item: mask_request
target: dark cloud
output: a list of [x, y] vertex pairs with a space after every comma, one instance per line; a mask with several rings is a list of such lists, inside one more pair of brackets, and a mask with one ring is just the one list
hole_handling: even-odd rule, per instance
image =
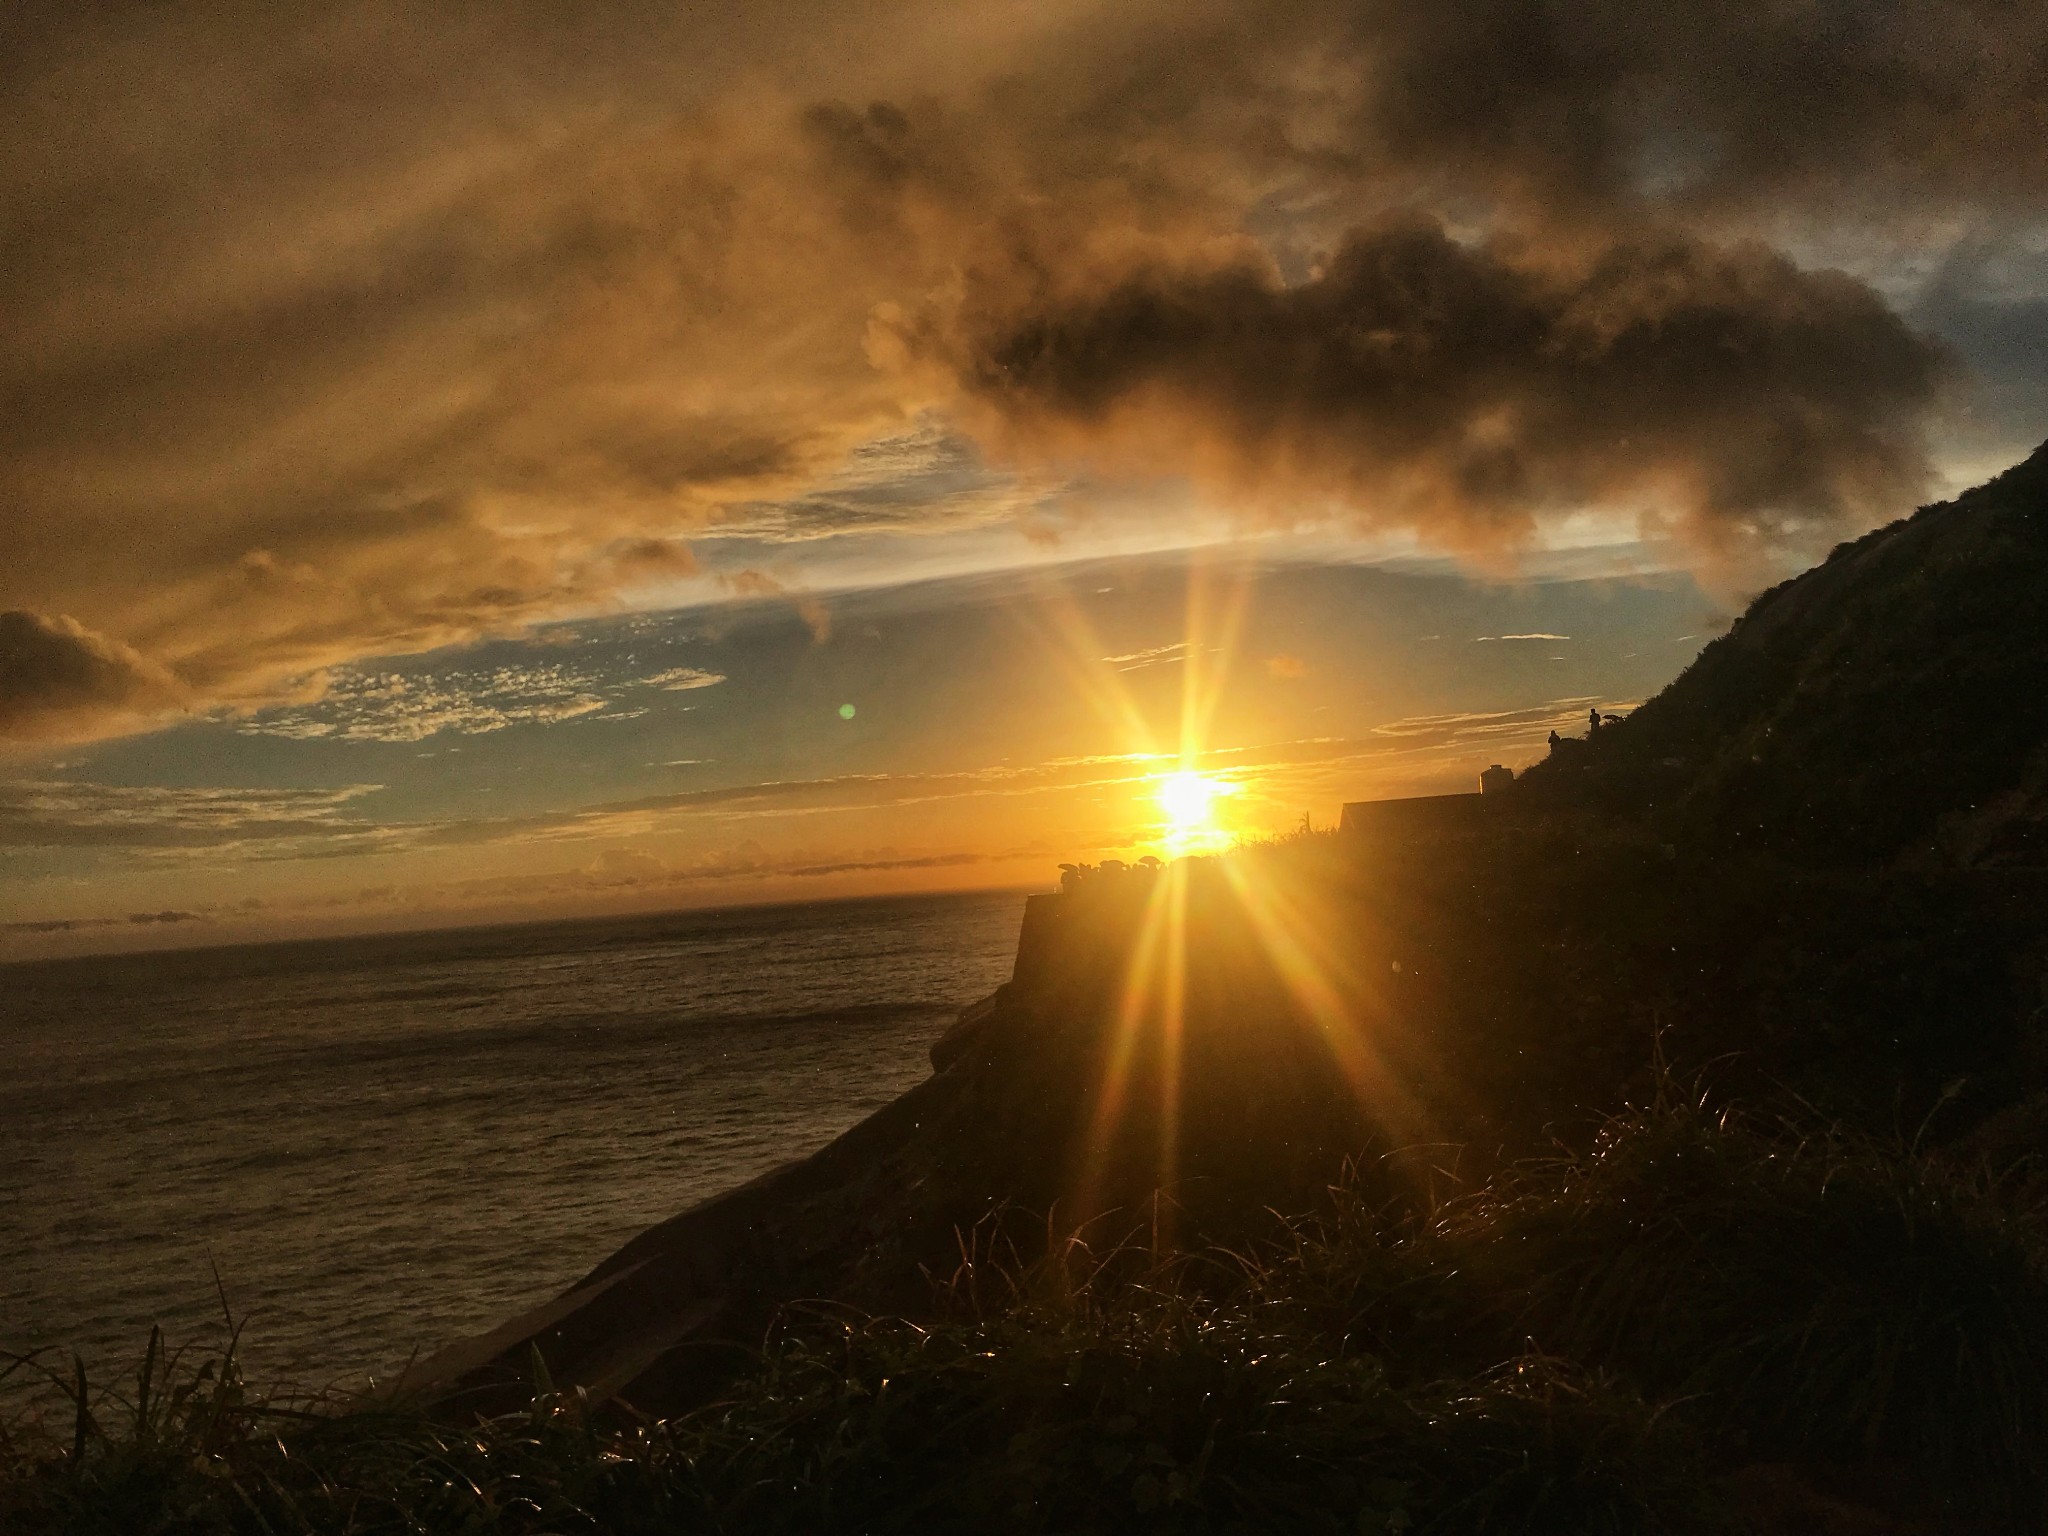
[[[1889, 259], [2039, 218], [2048, 174], [2048, 8], [2018, 0], [1679, 0], [1652, 9], [1615, 0], [1251, 0], [1015, 7], [773, 0], [743, 7], [466, 5], [367, 0], [314, 7], [9, 7], [0, 28], [0, 501], [9, 525], [0, 607], [64, 614], [169, 666], [207, 703], [260, 704], [318, 666], [511, 631], [688, 573], [687, 541], [709, 529], [791, 543], [863, 527], [895, 534], [1013, 514], [974, 459], [900, 468], [900, 488], [847, 464], [862, 445], [943, 427], [962, 391], [1014, 469], [1036, 448], [1162, 467], [1180, 422], [1215, 425], [1233, 485], [1280, 449], [1271, 488], [1351, 497], [1401, 484], [1417, 527], [1467, 539], [1586, 489], [1630, 492], [1781, 533], [1800, 518], [1871, 519], [1912, 499], [1930, 363], [1868, 292], [1751, 250], [1745, 239]], [[1469, 312], [1393, 317], [1440, 350], [1364, 362], [1310, 328], [1398, 304], [1395, 266], [1430, 264], [1428, 294]], [[1128, 338], [1152, 353], [1082, 369], [1057, 349]], [[1400, 208], [1449, 220], [1456, 241], [1388, 233]], [[900, 342], [945, 310], [946, 368]], [[1232, 351], [1285, 368], [1271, 401]], [[1485, 401], [1527, 418], [1495, 452]], [[1575, 410], [1533, 398], [1547, 380], [1588, 394]], [[1650, 402], [1704, 412], [1693, 428], [1652, 420]], [[1593, 342], [1595, 303], [1615, 304], [1623, 328]], [[1616, 381], [1639, 362], [1648, 379], [1637, 409]], [[1280, 330], [1255, 344], [1217, 329], [1270, 321]]]
[[50, 741], [86, 738], [177, 710], [188, 698], [188, 691], [179, 679], [129, 646], [90, 631], [66, 616], [51, 618], [19, 610], [0, 612], [0, 740]]
[[1483, 177], [1552, 198], [1570, 196], [1598, 204], [1654, 199], [1703, 207], [1748, 207], [1790, 195], [1853, 207], [1872, 197], [1953, 207], [1984, 198], [2035, 201], [2048, 181], [2048, 13], [2029, 0], [1768, 0], [1739, 7], [1689, 0], [1648, 9], [1613, 0], [1473, 0], [1456, 6], [1384, 3], [1345, 8], [1353, 47], [1373, 64], [1372, 83], [1352, 127], [1359, 145], [1435, 176]]
[[1912, 320], [1952, 340], [1970, 368], [1968, 401], [1974, 430], [1995, 450], [2000, 443], [2038, 438], [2043, 431], [2042, 402], [2048, 398], [2048, 241], [2001, 243], [1978, 239], [1949, 254], [1912, 309]]
[[[1656, 206], [1716, 217], [1796, 208], [1807, 222], [1910, 207], [1910, 217], [2005, 204], [2036, 208], [2048, 175], [2048, 14], [2030, 0], [1765, 0], [1735, 8], [1714, 0], [1676, 0], [1650, 9], [1621, 0], [1466, 0], [1446, 6], [1403, 0], [1239, 0], [1162, 9], [1128, 6], [1085, 13], [1026, 57], [999, 95], [1004, 110], [1040, 143], [1057, 142], [1068, 174], [1122, 176], [1152, 194], [1185, 169], [1246, 179], [1293, 206], [1416, 199], [1469, 212], [1493, 199], [1546, 219], [1601, 218], [1618, 207]], [[842, 112], [840, 137], [897, 180], [932, 155]]]
[[1001, 281], [988, 298], [971, 292], [951, 326], [910, 340], [946, 358], [968, 396], [1026, 451], [1097, 453], [1154, 471], [1209, 470], [1243, 493], [1279, 492], [1293, 509], [1331, 498], [1367, 517], [1466, 543], [1526, 533], [1538, 513], [1616, 502], [1683, 515], [1708, 543], [1729, 523], [1751, 533], [1872, 518], [1915, 497], [1925, 478], [1921, 425], [1943, 375], [1943, 356], [1862, 285], [1838, 273], [1808, 272], [1755, 243], [1725, 248], [1670, 234], [1557, 255], [1454, 240], [1436, 221], [1415, 217], [1352, 233], [1317, 276], [1291, 287], [1254, 260], [1206, 268], [1145, 263], [1092, 291], [1050, 289], [1015, 300]]

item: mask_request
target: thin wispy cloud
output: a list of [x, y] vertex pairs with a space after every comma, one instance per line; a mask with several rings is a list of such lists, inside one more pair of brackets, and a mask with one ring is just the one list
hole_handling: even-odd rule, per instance
[[1372, 737], [1447, 742], [1505, 734], [1525, 734], [1533, 730], [1547, 731], [1564, 722], [1583, 721], [1588, 708], [1611, 701], [1590, 697], [1576, 697], [1546, 701], [1541, 704], [1514, 710], [1450, 713], [1409, 717], [1374, 727]]
[[5, 922], [0, 924], [0, 935], [29, 935], [38, 936], [98, 929], [171, 925], [205, 921], [205, 914], [177, 909], [166, 909], [161, 911], [131, 913], [124, 917], [66, 918]]
[[1203, 648], [1192, 646], [1187, 642], [1181, 641], [1103, 657], [1102, 661], [1121, 673], [1150, 667], [1180, 664]]
[[58, 781], [0, 780], [0, 848], [81, 848], [216, 851], [253, 842], [361, 837], [366, 831], [363, 802], [381, 787], [364, 783], [328, 790], [264, 788], [126, 786]]

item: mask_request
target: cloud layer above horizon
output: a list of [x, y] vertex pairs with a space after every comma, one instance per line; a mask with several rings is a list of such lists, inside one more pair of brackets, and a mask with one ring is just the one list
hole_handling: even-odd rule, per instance
[[[1612, 0], [989, 5], [488, 6], [360, 3], [117, 10], [22, 4], [1, 20], [0, 509], [0, 738], [35, 745], [138, 729], [184, 713], [297, 707], [305, 730], [342, 717], [335, 667], [663, 600], [719, 539], [790, 548], [858, 531], [897, 538], [1039, 515], [1076, 487], [1176, 483], [1244, 518], [1380, 529], [1493, 559], [1584, 508], [1603, 508], [1730, 570], [1813, 551], [1928, 494], [1943, 442], [2043, 431], [2044, 366], [2009, 339], [2037, 333], [2048, 276], [2048, 11], [2019, 1], [1621, 5]], [[508, 707], [579, 708], [574, 690]]]

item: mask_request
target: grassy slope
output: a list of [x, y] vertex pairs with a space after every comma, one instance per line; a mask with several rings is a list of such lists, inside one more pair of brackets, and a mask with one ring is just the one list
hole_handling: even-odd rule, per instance
[[[1519, 1166], [1423, 1215], [1396, 1217], [1342, 1184], [1308, 1218], [1272, 1223], [1256, 1244], [1157, 1261], [1139, 1245], [1102, 1252], [1071, 1244], [1026, 1267], [971, 1253], [941, 1286], [942, 1314], [921, 1324], [820, 1309], [791, 1313], [728, 1400], [663, 1423], [593, 1416], [541, 1386], [530, 1410], [468, 1423], [406, 1410], [303, 1419], [248, 1400], [229, 1372], [201, 1380], [154, 1365], [155, 1382], [59, 1407], [40, 1430], [18, 1425], [0, 1467], [0, 1530], [67, 1531], [1199, 1531], [1692, 1532], [1821, 1529], [1819, 1509], [1862, 1530], [2041, 1529], [2048, 1420], [2048, 1266], [2037, 1215], [1997, 1188], [1900, 1148], [1709, 1112], [1672, 1095], [1610, 1123], [1588, 1152]], [[1786, 1461], [1847, 1467], [1861, 1504], [1770, 1470]]]
[[1984, 486], [1838, 548], [1823, 565], [1765, 594], [1670, 687], [1587, 748], [1577, 743], [1532, 772], [1531, 792], [1555, 800], [1588, 799], [1619, 812], [1655, 805], [1667, 830], [1691, 840], [1783, 849], [1811, 862], [1857, 863], [1927, 848], [2016, 791], [2034, 803], [2004, 810], [2030, 824], [2047, 812], [2048, 672], [2048, 445]]

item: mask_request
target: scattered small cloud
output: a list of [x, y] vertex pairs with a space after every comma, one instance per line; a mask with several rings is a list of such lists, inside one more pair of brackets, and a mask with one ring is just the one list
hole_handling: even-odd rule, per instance
[[1283, 653], [1267, 657], [1264, 664], [1267, 674], [1277, 680], [1295, 680], [1304, 677], [1308, 670], [1306, 663], [1298, 656]]
[[491, 733], [516, 725], [553, 723], [599, 714], [610, 702], [598, 677], [564, 663], [425, 674], [343, 670], [331, 674], [325, 694], [314, 702], [296, 707], [261, 711], [239, 726], [244, 733], [304, 740], [329, 739], [356, 742], [414, 742], [445, 732], [469, 735]]
[[715, 686], [727, 681], [726, 675], [701, 668], [684, 666], [671, 668], [642, 679], [643, 684], [669, 691], [687, 691]]

